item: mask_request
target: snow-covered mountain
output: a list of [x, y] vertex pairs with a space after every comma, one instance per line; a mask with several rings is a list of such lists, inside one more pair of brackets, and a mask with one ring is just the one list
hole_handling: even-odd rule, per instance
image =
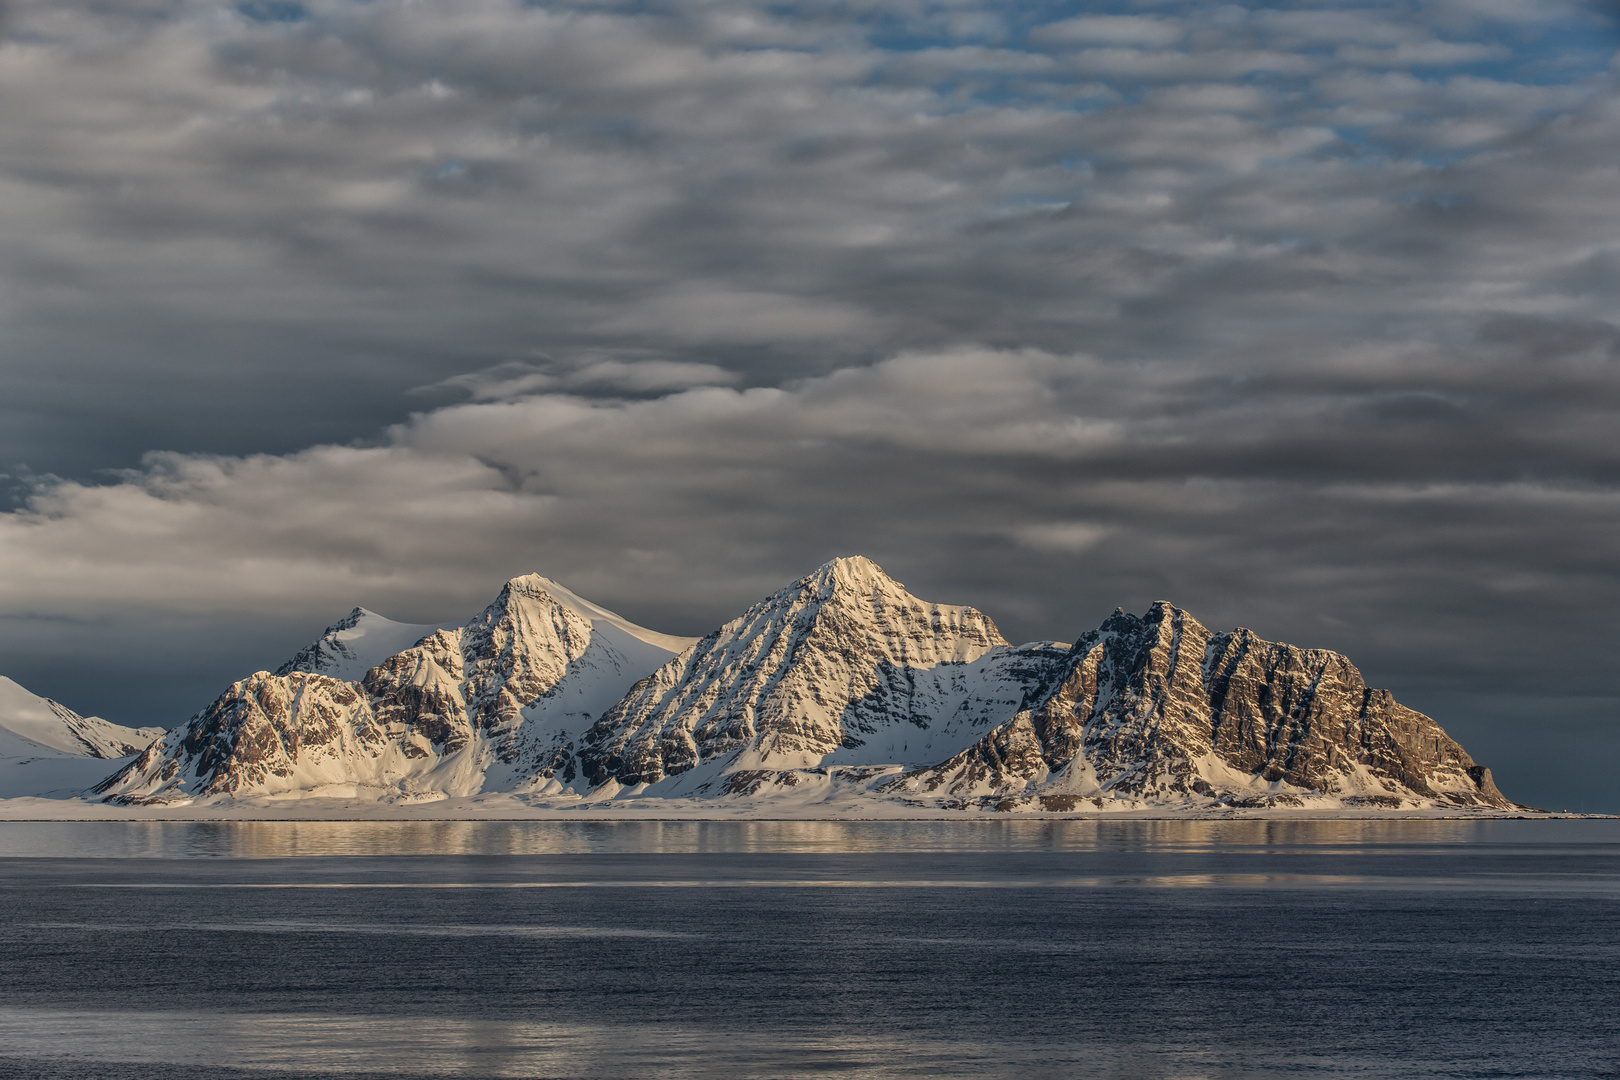
[[1182, 610], [1160, 601], [1141, 618], [1120, 611], [1076, 642], [1050, 687], [1007, 723], [936, 767], [911, 772], [888, 785], [890, 793], [1011, 808], [1030, 805], [1052, 809], [1194, 802], [1244, 806], [1473, 806], [1512, 809], [1490, 776], [1430, 718], [1398, 704], [1388, 691], [1368, 688], [1353, 663], [1338, 653], [1267, 642], [1245, 629], [1213, 634]]
[[1266, 642], [1245, 629], [1215, 634], [1166, 602], [1139, 618], [1120, 611], [1074, 643], [1009, 644], [977, 609], [920, 601], [867, 558], [837, 559], [771, 596], [701, 640], [666, 637], [629, 623], [537, 575], [514, 578], [487, 609], [459, 626], [406, 626], [358, 609], [275, 673], [259, 672], [231, 686], [217, 701], [98, 788], [108, 800], [128, 804], [322, 796], [414, 802], [509, 791], [531, 805], [565, 806], [636, 799], [733, 800], [769, 814], [772, 806], [843, 805], [1045, 811], [1280, 806], [1328, 808], [1513, 807], [1472, 759], [1432, 721], [1366, 685], [1352, 663], [1335, 653]]
[[165, 733], [161, 728], [132, 729], [95, 717], [86, 717], [53, 700], [32, 693], [10, 679], [0, 675], [0, 798], [73, 793], [101, 779], [113, 767], [112, 760], [139, 753]]
[[94, 716], [86, 717], [51, 699], [33, 694], [9, 678], [0, 675], [0, 757], [15, 758], [52, 754], [105, 759], [115, 759], [141, 752], [165, 732], [160, 728], [127, 728]]
[[1067, 653], [1054, 642], [1012, 648], [987, 616], [970, 607], [933, 604], [916, 599], [870, 560], [857, 557], [836, 560], [761, 602], [646, 678], [584, 735], [579, 760], [588, 781], [669, 795], [733, 792], [790, 771], [839, 766], [885, 766], [934, 763], [1017, 713], [1029, 686]]
[[[374, 663], [373, 642], [399, 639], [418, 629], [360, 612], [334, 627], [275, 674], [261, 671], [234, 684], [210, 706], [97, 789], [123, 803], [171, 802], [218, 796], [333, 794], [363, 790], [395, 800], [434, 799], [532, 785], [553, 761], [570, 752], [573, 740], [641, 678], [691, 642], [641, 628], [536, 574], [510, 580], [492, 605], [460, 626], [433, 630], [426, 638]], [[354, 673], [364, 663], [364, 674], [347, 681], [318, 670]]]

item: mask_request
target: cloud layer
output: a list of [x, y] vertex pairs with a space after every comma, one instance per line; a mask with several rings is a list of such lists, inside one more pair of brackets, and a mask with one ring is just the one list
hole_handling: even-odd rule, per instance
[[[175, 661], [186, 694], [236, 672], [274, 625], [293, 645], [353, 603], [423, 620], [464, 614], [511, 574], [537, 569], [661, 629], [697, 633], [834, 553], [870, 553], [925, 597], [982, 605], [1014, 635], [1072, 637], [1112, 610], [1166, 595], [1209, 622], [1341, 650], [1459, 734], [1531, 745], [1561, 723], [1615, 757], [1613, 642], [1619, 607], [1620, 358], [1616, 28], [1602, 5], [1493, 2], [1344, 6], [822, 4], [196, 3], [15, 5], [0, 44], [0, 298], [9, 330], [0, 357], [0, 463], [20, 501], [0, 517], [0, 633], [14, 676], [70, 698], [66, 671], [118, 668], [138, 627], [163, 623], [198, 659]], [[116, 712], [120, 678], [84, 678], [75, 706]], [[1484, 691], [1541, 706], [1444, 715]], [[141, 723], [191, 708], [150, 690]]]

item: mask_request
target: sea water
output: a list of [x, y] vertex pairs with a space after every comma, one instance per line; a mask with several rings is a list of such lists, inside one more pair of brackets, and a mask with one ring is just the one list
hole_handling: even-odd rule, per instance
[[0, 1075], [8, 1078], [493, 1077], [1070, 1077], [1080, 1078], [1609, 1077], [1620, 1075], [1620, 821], [1254, 821], [1217, 822], [546, 822], [0, 823]]

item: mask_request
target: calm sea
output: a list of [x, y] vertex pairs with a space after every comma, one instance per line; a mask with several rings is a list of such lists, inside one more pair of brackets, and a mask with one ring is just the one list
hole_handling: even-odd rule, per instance
[[565, 1077], [1583, 1078], [1620, 1076], [1620, 822], [972, 822], [954, 823], [0, 823], [0, 1075], [8, 1078]]

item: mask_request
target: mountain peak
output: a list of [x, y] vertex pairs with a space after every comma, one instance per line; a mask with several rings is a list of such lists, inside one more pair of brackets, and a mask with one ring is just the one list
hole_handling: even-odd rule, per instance
[[358, 681], [368, 670], [388, 657], [410, 647], [446, 624], [409, 624], [396, 622], [363, 607], [356, 606], [350, 613], [327, 628], [319, 638], [304, 647], [273, 672], [281, 677], [298, 671], [319, 674], [341, 680]]
[[1182, 622], [1189, 622], [1194, 625], [1200, 625], [1183, 609], [1166, 600], [1154, 600], [1142, 615], [1137, 616], [1118, 606], [1096, 631], [1088, 632], [1088, 636], [1101, 633], [1131, 633], [1146, 627], [1161, 627]]
[[638, 625], [610, 610], [587, 600], [553, 580], [536, 573], [513, 577], [506, 584], [497, 605], [512, 595], [548, 600], [573, 613], [593, 625], [604, 623], [615, 627], [642, 642], [678, 654], [697, 639], [659, 633]]
[[1354, 665], [1337, 653], [1266, 641], [1246, 630], [1211, 632], [1184, 610], [1156, 600], [1141, 618], [1118, 609], [1096, 630], [1083, 635], [1070, 650], [1063, 670], [1047, 680], [1015, 718], [942, 766], [920, 771], [900, 785], [905, 790], [1002, 799], [997, 810], [1019, 805], [1073, 806], [1076, 799], [1121, 800], [1123, 805], [1202, 799], [1235, 807], [1328, 805], [1397, 808], [1409, 805], [1513, 809], [1486, 774], [1432, 719], [1398, 704], [1388, 692], [1368, 687]]
[[889, 576], [876, 562], [864, 556], [845, 556], [828, 561], [811, 574], [776, 592], [737, 622], [745, 622], [758, 612], [773, 610], [795, 617], [850, 619], [873, 627], [897, 621], [896, 626], [915, 621], [932, 626], [931, 634], [951, 637], [962, 631], [984, 648], [1008, 644], [988, 616], [971, 607], [927, 602], [910, 593], [904, 584]]
[[874, 586], [898, 589], [903, 592], [906, 587], [891, 577], [874, 561], [863, 555], [837, 557], [824, 564], [801, 581], [824, 586], [868, 589]]
[[560, 587], [550, 579], [535, 572], [516, 576], [508, 580], [503, 588], [504, 592], [526, 595], [545, 595], [555, 597], [555, 593]]
[[939, 723], [998, 711], [1012, 714], [1022, 696], [1021, 689], [992, 704], [973, 698], [981, 672], [966, 667], [1007, 643], [989, 618], [971, 607], [931, 604], [914, 597], [866, 557], [837, 558], [757, 604], [646, 679], [586, 733], [580, 762], [592, 783], [654, 784], [708, 763], [710, 773], [721, 770], [819, 767], [832, 755], [874, 742], [905, 752], [912, 742], [922, 748], [930, 714], [949, 698]]

